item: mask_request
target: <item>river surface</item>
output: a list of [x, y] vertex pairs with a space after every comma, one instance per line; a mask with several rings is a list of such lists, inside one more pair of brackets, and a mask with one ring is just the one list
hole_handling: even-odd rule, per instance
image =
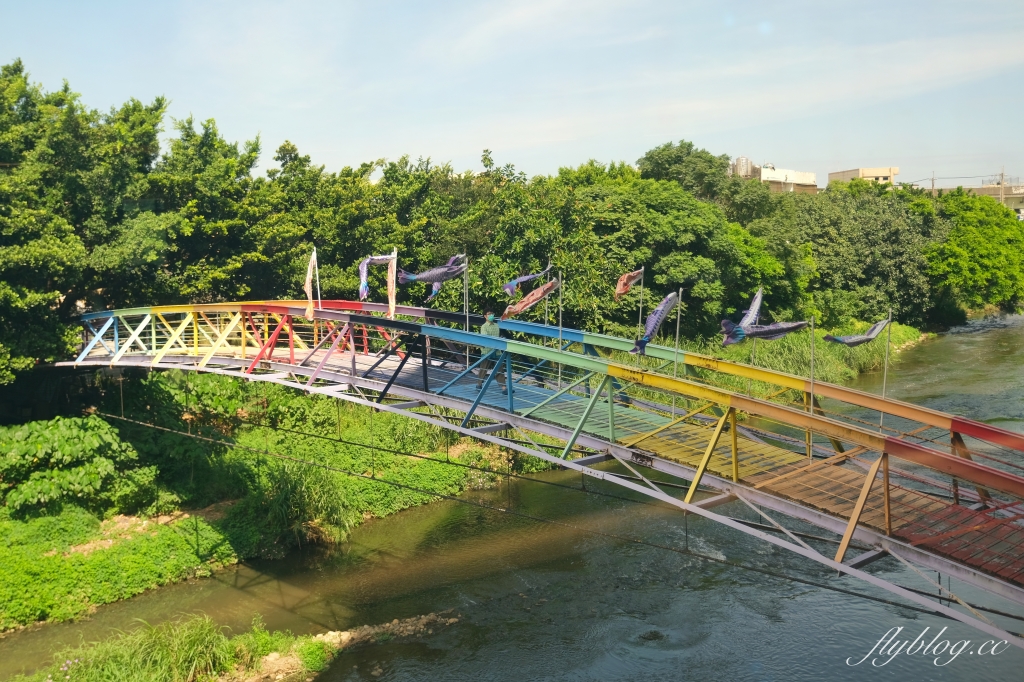
[[[0, 679], [42, 664], [54, 648], [105, 637], [145, 620], [153, 623], [185, 613], [203, 613], [239, 632], [259, 613], [269, 628], [315, 633], [447, 610], [461, 618], [457, 624], [411, 641], [391, 641], [342, 654], [320, 680], [372, 680], [860, 680], [864, 679], [1017, 680], [1024, 678], [1024, 651], [1010, 647], [993, 657], [964, 653], [944, 666], [935, 666], [935, 657], [899, 655], [882, 668], [859, 662], [890, 628], [902, 627], [901, 639], [927, 631], [926, 642], [946, 626], [942, 639], [971, 641], [971, 649], [990, 637], [956, 622], [790, 580], [787, 575], [888, 600], [890, 594], [833, 573], [765, 543], [698, 518], [689, 518], [592, 480], [583, 492], [579, 474], [549, 472], [489, 490], [466, 493], [466, 502], [513, 509], [514, 515], [448, 500], [363, 524], [340, 552], [299, 552], [282, 561], [248, 562], [209, 579], [166, 587], [124, 602], [102, 607], [86, 621], [31, 628], [0, 639]], [[1024, 431], [1024, 317], [976, 322], [905, 351], [888, 373], [887, 395]], [[868, 571], [903, 585], [931, 590], [926, 582], [891, 558], [871, 564]], [[971, 602], [1023, 615], [1024, 609], [954, 581], [953, 590]], [[856, 386], [878, 393], [883, 379], [879, 373], [861, 376]], [[995, 624], [1015, 632], [1024, 631], [1024, 621], [991, 615]], [[715, 511], [752, 520], [753, 512], [734, 503]], [[730, 565], [671, 550], [684, 549], [738, 565]], [[778, 575], [752, 572], [746, 566], [766, 569]], [[822, 552], [835, 546], [817, 543]]]

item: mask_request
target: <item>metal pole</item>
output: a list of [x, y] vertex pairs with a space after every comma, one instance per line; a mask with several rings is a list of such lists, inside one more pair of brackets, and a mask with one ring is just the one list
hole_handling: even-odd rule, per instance
[[[677, 378], [679, 348], [680, 342], [680, 329], [681, 307], [681, 295], [682, 289], [679, 287], [677, 295], [677, 314], [675, 340], [675, 346], [673, 378]], [[675, 403], [676, 397], [673, 393], [672, 412], [672, 418], [675, 419]]]
[[814, 392], [815, 374], [815, 344], [814, 321], [814, 315], [812, 311], [810, 323], [810, 382], [811, 404], [811, 412], [813, 413]]
[[[812, 313], [810, 321], [810, 389], [808, 403], [808, 410], [812, 415], [814, 412], [814, 361], [815, 341], [814, 324], [815, 316], [813, 310], [813, 298], [812, 300]], [[813, 457], [813, 434], [808, 428], [807, 433], [807, 452], [809, 462]]]
[[642, 266], [641, 270], [640, 291], [639, 297], [640, 301], [639, 305], [638, 324], [638, 332], [641, 337], [643, 334], [643, 324], [642, 315], [644, 284], [645, 270], [645, 266]]
[[[465, 326], [465, 332], [469, 331], [468, 293], [468, 280], [469, 258], [467, 254], [466, 261], [466, 268], [464, 272], [464, 304]], [[470, 345], [466, 344], [466, 363], [467, 369], [470, 365]]]
[[322, 304], [320, 284], [319, 273], [319, 265], [318, 258], [316, 258], [316, 250], [314, 246], [315, 269], [316, 271], [317, 290], [318, 308], [322, 308]]
[[[889, 309], [887, 329], [887, 338], [884, 365], [883, 374], [883, 383], [881, 397], [885, 398], [887, 379], [887, 372], [891, 339], [892, 313], [891, 306]], [[879, 429], [882, 430], [884, 419], [884, 411], [880, 411]]]
[[[559, 329], [558, 350], [561, 351], [562, 346], [563, 320], [562, 316], [563, 304], [563, 298], [562, 294], [563, 286], [562, 273], [560, 270], [558, 274], [559, 288], [559, 310], [558, 315]], [[560, 391], [561, 385], [562, 364], [559, 360], [558, 367], [558, 373], [557, 386]]]

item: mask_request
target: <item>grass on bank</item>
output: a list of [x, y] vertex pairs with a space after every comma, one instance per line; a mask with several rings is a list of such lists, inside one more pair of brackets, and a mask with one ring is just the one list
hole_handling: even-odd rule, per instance
[[145, 624], [104, 641], [83, 644], [65, 649], [55, 654], [51, 663], [33, 674], [14, 678], [17, 682], [58, 682], [63, 679], [78, 682], [190, 682], [215, 679], [225, 673], [257, 670], [263, 657], [273, 652], [285, 654], [295, 651], [305, 670], [312, 672], [324, 669], [333, 652], [326, 650], [322, 643], [307, 637], [297, 637], [287, 632], [268, 632], [259, 618], [255, 619], [249, 631], [233, 637], [229, 636], [207, 616], [191, 616], [153, 626]]
[[[210, 443], [113, 419], [108, 423], [95, 416], [0, 429], [0, 444], [8, 444], [0, 460], [0, 615], [0, 631], [40, 621], [64, 621], [86, 614], [97, 605], [117, 601], [165, 584], [208, 574], [218, 567], [251, 557], [280, 557], [299, 544], [335, 545], [367, 517], [380, 517], [432, 500], [434, 496], [224, 445]], [[284, 388], [244, 384], [214, 375], [190, 377], [169, 373], [124, 379], [126, 417], [389, 480], [441, 494], [453, 494], [488, 481], [467, 478], [467, 469], [386, 452], [379, 448], [426, 454], [444, 461], [449, 435], [419, 422], [323, 398], [296, 394]], [[126, 470], [153, 472], [155, 477], [128, 507], [114, 503], [126, 496], [112, 495]], [[479, 445], [466, 443], [456, 449], [455, 461], [487, 466], [494, 455]], [[336, 443], [295, 433], [306, 432], [377, 445], [377, 449]], [[228, 499], [225, 512], [201, 515], [196, 510]], [[100, 411], [119, 413], [120, 385], [115, 384], [116, 406], [100, 404]], [[87, 446], [98, 438], [104, 447]]]

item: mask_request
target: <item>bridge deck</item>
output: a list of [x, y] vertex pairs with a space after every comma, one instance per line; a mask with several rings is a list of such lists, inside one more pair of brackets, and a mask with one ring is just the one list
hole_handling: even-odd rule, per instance
[[[350, 383], [377, 391], [393, 379], [393, 397], [440, 393], [466, 409], [479, 399], [492, 419], [509, 408], [509, 396], [501, 391], [504, 380], [493, 380], [482, 396], [478, 387], [482, 372], [462, 376], [468, 351], [474, 361], [485, 351], [462, 344], [475, 342], [512, 359], [512, 412], [540, 427], [544, 423], [592, 435], [590, 445], [607, 440], [640, 455], [647, 453], [694, 470], [703, 460], [718, 419], [726, 409], [744, 411], [782, 427], [772, 434], [740, 427], [737, 439], [738, 484], [754, 493], [760, 491], [847, 523], [865, 487], [865, 474], [882, 452], [906, 454], [913, 438], [929, 447], [942, 447], [925, 438], [928, 429], [960, 439], [944, 456], [971, 459], [958, 432], [1024, 451], [1017, 435], [954, 417], [866, 395], [853, 395], [853, 404], [887, 410], [908, 420], [908, 427], [881, 436], [853, 423], [861, 432], [826, 430], [824, 420], [804, 412], [772, 412], [771, 402], [699, 390], [690, 382], [659, 383], [596, 354], [583, 333], [565, 330], [580, 337], [584, 353], [553, 353], [546, 345], [562, 338], [533, 338], [513, 344], [438, 326], [368, 317], [331, 317], [321, 310], [316, 315], [327, 322], [297, 323], [300, 311], [272, 302], [264, 304], [234, 304], [94, 313], [84, 319], [83, 349], [78, 361], [160, 365], [181, 362], [184, 369], [244, 367], [272, 347], [275, 359], [255, 367], [264, 379], [281, 380], [292, 370], [299, 381], [330, 354], [322, 368], [332, 384]], [[958, 501], [947, 474], [932, 463], [946, 465], [933, 449], [926, 463], [904, 458], [891, 465], [889, 486], [875, 482], [855, 524], [896, 538], [1018, 586], [1024, 586], [1024, 535], [1021, 479], [990, 479], [1001, 497], [991, 499], [984, 488], [963, 482], [986, 472], [961, 464], [942, 470], [963, 477]], [[708, 473], [729, 481], [733, 472], [732, 436], [727, 427], [706, 464]], [[297, 365], [333, 324], [354, 329], [356, 350], [319, 348], [300, 369]], [[767, 379], [786, 390], [811, 394], [801, 379], [748, 367], [728, 371]], [[405, 336], [407, 360], [392, 356], [382, 360], [378, 352], [397, 335]], [[830, 438], [849, 436], [857, 446], [839, 455], [821, 440], [824, 433]], [[819, 433], [813, 460], [791, 434], [804, 434]], [[662, 348], [651, 376], [673, 364], [674, 358]], [[828, 385], [815, 388], [815, 394], [847, 396], [851, 391]], [[421, 350], [429, 337], [433, 348], [425, 368]], [[623, 349], [624, 340], [607, 337], [605, 348]], [[713, 372], [717, 362], [704, 358], [697, 364]], [[963, 505], [987, 500], [989, 509], [973, 509]], [[702, 408], [710, 411], [680, 419], [684, 413]], [[819, 524], [835, 529], [833, 522], [819, 516]], [[400, 313], [416, 318], [419, 308]], [[608, 403], [608, 386], [616, 397]], [[363, 304], [345, 303], [355, 311]]]
[[[1024, 586], [1024, 529], [1017, 525], [1018, 516], [996, 518], [985, 512], [970, 510], [947, 499], [916, 489], [913, 479], [902, 483], [890, 482], [889, 495], [891, 535]], [[747, 437], [741, 432], [737, 434], [739, 482], [843, 519], [849, 519], [865, 481], [864, 467], [877, 455], [809, 461], [806, 454]], [[664, 429], [639, 441], [637, 448], [695, 468], [703, 458], [714, 424], [694, 418], [672, 424], [673, 416], [639, 409], [617, 399], [614, 405], [614, 442], [627, 443], [658, 429]], [[531, 417], [574, 429], [586, 409], [593, 387], [580, 385], [580, 393], [560, 393], [556, 384], [523, 382], [522, 377], [529, 366], [513, 366], [513, 395], [515, 412], [522, 414], [546, 401], [550, 401], [530, 413]], [[860, 523], [886, 533], [884, 492], [881, 485], [873, 486], [860, 517]], [[714, 450], [706, 470], [723, 478], [732, 479], [732, 443], [723, 436]], [[606, 393], [590, 414], [582, 430], [607, 440], [610, 429]], [[471, 403], [477, 398], [482, 377], [475, 372], [452, 385], [444, 393]], [[458, 376], [464, 365], [453, 369], [429, 365], [428, 370], [430, 390], [437, 391]], [[480, 402], [499, 409], [507, 409], [508, 399], [501, 382], [495, 378], [485, 392]], [[423, 387], [422, 367], [408, 363], [394, 383], [416, 389]], [[382, 380], [390, 378], [400, 362], [395, 357], [380, 364], [369, 376]], [[377, 360], [373, 356], [355, 354], [357, 372], [362, 374]], [[338, 368], [351, 367], [351, 353], [338, 361]], [[578, 377], [564, 377], [563, 388]], [[892, 478], [899, 478], [902, 471], [894, 470]], [[687, 409], [680, 402], [679, 415]]]

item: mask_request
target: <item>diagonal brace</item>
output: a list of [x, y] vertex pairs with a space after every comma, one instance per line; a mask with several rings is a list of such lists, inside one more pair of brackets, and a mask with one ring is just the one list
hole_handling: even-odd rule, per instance
[[684, 503], [690, 503], [698, 488], [701, 478], [706, 470], [720, 437], [732, 408], [730, 408], [722, 416], [717, 423], [704, 455], [697, 469], [690, 487], [684, 499]]
[[139, 343], [145, 352], [145, 347], [139, 339], [140, 334], [145, 330], [151, 319], [151, 315], [146, 314], [137, 328], [133, 330], [129, 338], [123, 346], [119, 349], [117, 353], [111, 361], [112, 365], [120, 360], [120, 359], [135, 343]]
[[162, 359], [171, 349], [175, 343], [180, 343], [187, 352], [189, 348], [183, 344], [180, 340], [183, 333], [194, 318], [193, 314], [189, 312], [167, 340], [164, 345], [154, 356], [152, 363], [154, 365], [158, 364]]
[[599, 387], [595, 390], [571, 436], [564, 447], [561, 458], [566, 459], [571, 452], [572, 448], [583, 429], [585, 424], [594, 408], [600, 400], [601, 394], [604, 388], [608, 385], [612, 378], [607, 375], [602, 381]]
[[461, 379], [472, 372], [476, 368], [486, 360], [494, 355], [498, 351], [494, 350], [490, 350], [477, 361], [463, 371], [437, 391], [438, 396], [441, 394]]
[[841, 563], [851, 540], [877, 475], [880, 466], [885, 458], [884, 452], [872, 465], [869, 470], [858, 499], [851, 514], [850, 519], [834, 560], [838, 563]]
[[109, 352], [110, 350], [102, 340], [102, 337], [114, 321], [114, 317], [112, 315], [101, 328], [98, 332], [87, 322], [85, 322], [86, 328], [93, 333], [93, 337], [86, 345], [81, 353], [75, 361], [76, 364], [82, 361], [94, 347], [97, 342], [100, 342]]
[[[460, 426], [464, 429], [469, 423], [470, 419], [482, 400], [488, 388], [498, 373], [502, 372], [502, 363], [506, 360], [507, 352], [503, 351], [491, 369], [471, 407], [467, 412]], [[508, 382], [507, 376], [505, 381]]]
[[241, 313], [235, 313], [226, 327], [219, 333], [217, 338], [212, 344], [211, 348], [201, 360], [198, 367], [205, 367], [219, 349], [225, 344], [229, 337], [233, 332], [235, 328], [241, 321]]

